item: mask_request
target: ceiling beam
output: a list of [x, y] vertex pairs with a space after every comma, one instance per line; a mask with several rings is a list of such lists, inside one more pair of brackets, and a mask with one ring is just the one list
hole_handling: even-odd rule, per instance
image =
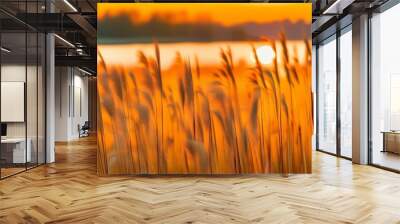
[[72, 20], [84, 30], [90, 37], [95, 38], [97, 33], [97, 32], [96, 28], [91, 25], [86, 18], [79, 14], [68, 14], [68, 17]]
[[322, 13], [322, 14], [327, 15], [334, 15], [343, 14], [343, 11], [354, 2], [356, 1], [354, 0], [335, 0], [337, 1], [333, 1]]
[[38, 30], [45, 32], [52, 32], [75, 31], [79, 31], [83, 29], [73, 21], [67, 14], [61, 13], [39, 13], [41, 14], [35, 13], [20, 13], [16, 15], [18, 18], [33, 27], [34, 27]]
[[97, 59], [96, 57], [88, 56], [55, 56], [55, 65], [58, 66], [63, 66], [82, 67], [87, 67], [94, 71], [96, 71], [97, 63]]

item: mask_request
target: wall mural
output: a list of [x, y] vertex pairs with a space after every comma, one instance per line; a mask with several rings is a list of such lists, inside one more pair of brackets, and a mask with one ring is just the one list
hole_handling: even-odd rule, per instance
[[98, 8], [98, 84], [99, 102], [98, 125], [98, 174], [103, 175], [132, 174], [198, 174], [311, 173], [311, 141], [313, 130], [311, 79], [311, 4], [219, 3], [192, 4], [188, 3], [139, 3], [123, 4], [99, 3]]

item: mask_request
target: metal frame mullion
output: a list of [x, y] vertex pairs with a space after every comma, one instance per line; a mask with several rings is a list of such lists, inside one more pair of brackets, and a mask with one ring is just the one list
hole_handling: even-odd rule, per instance
[[341, 100], [341, 87], [340, 89], [341, 82], [341, 78], [340, 49], [340, 40], [341, 34], [340, 30], [337, 30], [336, 35], [336, 152], [337, 156], [341, 157], [341, 110], [340, 106]]
[[368, 109], [367, 113], [368, 125], [367, 123], [368, 135], [367, 139], [368, 141], [368, 163], [369, 165], [373, 165], [373, 157], [372, 126], [372, 82], [371, 84], [372, 78], [372, 66], [371, 62], [372, 48], [372, 31], [371, 27], [372, 13], [370, 10], [368, 13], [368, 29], [367, 34], [368, 44], [367, 42], [368, 48], [367, 61], [368, 67], [367, 71], [368, 93], [367, 100], [368, 106], [367, 104]]
[[[0, 143], [0, 181], [2, 178], [2, 165], [1, 158], [2, 158], [1, 156], [2, 148]], [[1, 64], [2, 60], [2, 53], [0, 50], [0, 85], [1, 83], [1, 79], [2, 75], [1, 71], [2, 63]], [[1, 29], [2, 31], [1, 27], [2, 29], [2, 23], [0, 23], [0, 48], [2, 45], [2, 34]], [[1, 84], [0, 87], [0, 112], [2, 108], [1, 107]], [[1, 119], [1, 112], [0, 115], [0, 124], [2, 124]]]
[[[36, 65], [36, 168], [39, 164], [39, 32], [36, 32], [36, 60], [37, 58]], [[36, 12], [39, 13], [39, 1], [36, 1]]]
[[316, 122], [315, 120], [316, 129], [315, 136], [316, 134], [315, 141], [316, 141], [315, 144], [316, 150], [319, 150], [319, 62], [318, 64], [319, 56], [319, 44], [316, 45], [315, 55], [316, 59], [315, 60], [316, 65], [315, 70], [316, 74], [315, 75], [316, 80], [315, 81], [315, 89], [316, 93], [315, 102], [315, 116]]
[[[28, 157], [27, 152], [28, 145], [27, 138], [28, 137], [27, 134], [28, 131], [27, 126], [28, 122], [27, 121], [27, 83], [28, 77], [27, 79], [28, 67], [28, 27], [26, 23], [25, 28], [25, 86], [24, 91], [25, 89], [24, 97], [25, 95], [24, 104], [24, 110], [25, 130], [25, 170], [29, 169], [28, 168], [27, 161]], [[25, 1], [25, 21], [27, 21], [27, 1]]]

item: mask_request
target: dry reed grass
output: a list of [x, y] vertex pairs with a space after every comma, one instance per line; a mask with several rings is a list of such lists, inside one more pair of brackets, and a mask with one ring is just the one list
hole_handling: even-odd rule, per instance
[[[189, 59], [184, 59], [178, 52], [176, 56], [177, 72], [173, 78], [164, 74], [161, 66], [160, 49], [158, 43], [154, 42], [154, 57], [146, 55], [142, 52], [137, 53], [141, 66], [140, 72], [114, 66], [108, 67], [99, 51], [99, 72], [98, 81], [99, 101], [98, 164], [99, 174], [105, 175], [114, 174], [227, 174], [250, 173], [311, 173], [312, 100], [311, 93], [311, 53], [309, 42], [305, 40], [306, 50], [305, 55], [306, 61], [301, 64], [297, 58], [291, 61], [285, 35], [281, 34], [279, 42], [283, 49], [282, 64], [278, 65], [278, 58], [274, 59], [273, 65], [268, 68], [262, 65], [254, 47], [252, 47], [255, 67], [239, 74], [236, 70], [231, 49], [220, 49], [221, 65], [211, 77], [204, 78], [200, 62], [196, 56], [193, 67]], [[268, 41], [276, 53], [276, 42]]]

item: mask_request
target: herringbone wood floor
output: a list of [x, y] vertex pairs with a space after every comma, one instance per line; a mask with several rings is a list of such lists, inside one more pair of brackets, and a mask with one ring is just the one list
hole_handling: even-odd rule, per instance
[[40, 167], [10, 178], [0, 181], [0, 223], [173, 223], [381, 223], [400, 223], [400, 175], [381, 170], [373, 167], [353, 165], [348, 161], [320, 153], [314, 153], [313, 175], [293, 175], [287, 178], [276, 175], [227, 177], [97, 177], [96, 172], [96, 150], [95, 139], [87, 138], [80, 141], [57, 145], [57, 163]]

